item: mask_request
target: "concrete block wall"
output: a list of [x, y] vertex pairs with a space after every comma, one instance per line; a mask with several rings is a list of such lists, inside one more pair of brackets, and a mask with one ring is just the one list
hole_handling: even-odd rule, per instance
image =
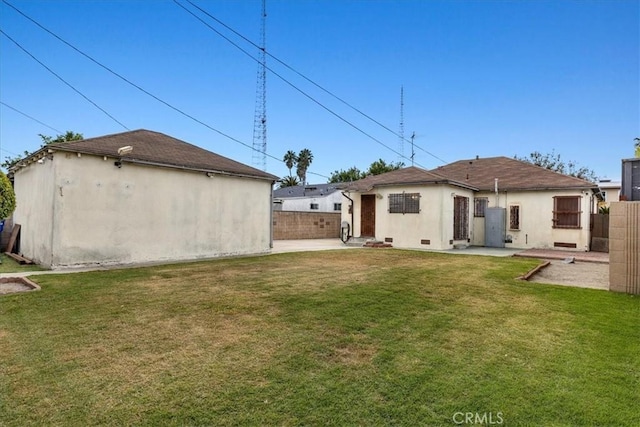
[[610, 204], [609, 249], [610, 262], [609, 267], [609, 285], [611, 291], [640, 295], [640, 202], [614, 202]]
[[282, 211], [273, 211], [273, 240], [313, 239], [332, 238], [338, 238], [340, 234], [341, 213], [312, 212]]

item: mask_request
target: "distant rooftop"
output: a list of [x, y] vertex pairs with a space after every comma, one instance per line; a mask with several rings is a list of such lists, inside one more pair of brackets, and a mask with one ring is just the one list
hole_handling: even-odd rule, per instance
[[329, 184], [310, 184], [303, 186], [299, 185], [281, 188], [274, 191], [274, 197], [279, 198], [291, 198], [314, 197], [323, 197], [333, 193], [339, 189], [338, 187], [340, 184], [333, 183]]

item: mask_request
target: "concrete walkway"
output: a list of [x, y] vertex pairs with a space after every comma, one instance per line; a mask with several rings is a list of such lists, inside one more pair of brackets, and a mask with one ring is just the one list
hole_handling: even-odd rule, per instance
[[609, 254], [600, 252], [589, 252], [567, 251], [548, 249], [528, 249], [519, 251], [515, 256], [537, 258], [551, 260], [563, 260], [569, 258], [573, 258], [577, 261], [586, 262], [590, 262], [608, 264], [609, 262]]

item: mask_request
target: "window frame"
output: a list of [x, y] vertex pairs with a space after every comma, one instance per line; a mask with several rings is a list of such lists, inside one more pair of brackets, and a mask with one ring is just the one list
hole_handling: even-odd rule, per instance
[[342, 203], [334, 203], [334, 211], [341, 211], [342, 207]]
[[[581, 229], [582, 227], [581, 223], [582, 209], [582, 196], [577, 195], [573, 196], [554, 196], [553, 216], [552, 223], [554, 229]], [[567, 209], [566, 203], [570, 200], [575, 200], [577, 210], [573, 210]], [[564, 206], [558, 206], [564, 204]]]
[[[509, 206], [509, 230], [518, 231], [521, 229], [520, 226], [521, 218], [520, 205], [514, 204]], [[515, 211], [515, 216], [514, 214]]]
[[317, 203], [310, 203], [310, 210], [319, 210], [319, 204]]
[[388, 212], [391, 214], [420, 214], [420, 205], [421, 193], [408, 193], [404, 192], [402, 193], [392, 193], [388, 195]]
[[489, 201], [488, 197], [475, 197], [474, 200], [474, 218], [484, 218], [486, 214], [486, 210], [488, 207]]

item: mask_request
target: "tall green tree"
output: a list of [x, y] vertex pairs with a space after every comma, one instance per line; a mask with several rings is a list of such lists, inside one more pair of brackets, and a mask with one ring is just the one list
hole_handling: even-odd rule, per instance
[[291, 187], [299, 185], [300, 182], [299, 182], [298, 178], [290, 175], [285, 177], [284, 177], [278, 181], [279, 184], [279, 188]]
[[575, 161], [568, 161], [566, 162], [562, 160], [560, 154], [556, 154], [553, 149], [551, 153], [543, 154], [537, 151], [530, 153], [529, 157], [522, 157], [514, 156], [515, 159], [543, 167], [550, 170], [564, 174], [593, 182], [597, 182], [598, 180], [597, 174], [592, 170], [586, 167], [579, 167]]
[[366, 175], [377, 175], [388, 172], [400, 169], [405, 166], [403, 162], [393, 162], [387, 163], [381, 158], [372, 163], [366, 173]]
[[0, 171], [0, 220], [3, 220], [9, 217], [14, 212], [16, 206], [16, 202], [14, 190], [12, 184], [4, 173]]
[[[42, 140], [40, 148], [53, 143], [58, 143], [82, 140], [83, 138], [82, 134], [71, 131], [67, 131], [66, 133], [57, 135], [54, 137], [41, 134], [38, 135]], [[0, 166], [8, 169], [33, 153], [25, 150], [23, 156], [13, 157], [6, 157], [4, 162]]]
[[291, 176], [291, 172], [293, 167], [297, 164], [298, 158], [297, 154], [293, 151], [292, 150], [288, 150], [285, 154], [283, 158], [283, 160], [289, 171], [289, 176]]
[[356, 181], [365, 177], [367, 175], [356, 167], [354, 166], [346, 170], [337, 170], [331, 173], [328, 183], [339, 183]]
[[331, 174], [328, 182], [332, 183], [349, 182], [356, 181], [370, 175], [377, 175], [399, 169], [405, 166], [403, 162], [392, 162], [388, 163], [382, 159], [378, 159], [370, 164], [369, 168], [365, 171], [361, 171], [355, 166], [352, 167], [346, 170], [336, 170]]
[[297, 168], [296, 172], [301, 184], [306, 186], [307, 182], [306, 175], [307, 175], [307, 171], [313, 160], [313, 155], [310, 150], [305, 148], [300, 151], [298, 155]]

